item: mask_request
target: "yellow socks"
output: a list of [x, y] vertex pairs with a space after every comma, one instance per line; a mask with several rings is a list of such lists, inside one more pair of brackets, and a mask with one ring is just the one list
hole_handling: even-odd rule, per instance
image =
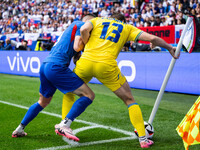
[[133, 103], [133, 104], [128, 105], [129, 114], [130, 120], [135, 129], [137, 130], [139, 137], [144, 136], [145, 136], [144, 120], [143, 119], [141, 110], [138, 104], [137, 103]]
[[70, 110], [75, 101], [75, 95], [72, 93], [66, 93], [66, 95], [65, 93], [63, 97], [62, 110], [62, 121], [64, 119]]

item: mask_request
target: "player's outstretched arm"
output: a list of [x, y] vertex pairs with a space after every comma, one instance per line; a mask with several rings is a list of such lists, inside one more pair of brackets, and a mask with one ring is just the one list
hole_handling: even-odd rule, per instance
[[91, 22], [87, 21], [89, 22], [87, 22], [81, 27], [80, 31], [83, 42], [85, 44], [88, 42], [90, 34], [90, 32], [93, 28], [93, 24], [92, 26]]
[[147, 41], [151, 42], [153, 46], [159, 46], [164, 48], [168, 50], [172, 56], [172, 58], [173, 56], [176, 60], [179, 56], [180, 55], [176, 56], [175, 55], [176, 48], [172, 46], [166, 42], [162, 39], [154, 35], [150, 34], [146, 32], [143, 32], [139, 37], [138, 39], [143, 41]]

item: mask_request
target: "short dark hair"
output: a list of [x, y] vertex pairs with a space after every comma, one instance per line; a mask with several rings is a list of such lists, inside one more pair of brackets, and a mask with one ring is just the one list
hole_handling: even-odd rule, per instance
[[111, 18], [115, 18], [116, 19], [124, 22], [125, 24], [126, 22], [126, 20], [124, 15], [118, 12], [114, 12], [111, 16]]
[[84, 17], [88, 16], [95, 17], [97, 17], [97, 16], [91, 13], [87, 14], [81, 18], [81, 21]]
[[27, 40], [22, 40], [25, 42], [26, 42], [27, 45], [28, 43], [28, 41]]
[[98, 17], [94, 14], [90, 13], [88, 14], [85, 15], [87, 16]]

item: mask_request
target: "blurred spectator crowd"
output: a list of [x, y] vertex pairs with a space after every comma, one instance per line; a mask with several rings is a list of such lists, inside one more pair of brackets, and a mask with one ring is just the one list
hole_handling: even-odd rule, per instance
[[115, 11], [123, 13], [125, 15], [127, 23], [133, 25], [137, 27], [160, 26], [176, 25], [181, 24], [185, 24], [189, 14], [195, 15], [200, 21], [200, 0], [134, 0], [69, 0], [5, 0], [0, 0], [0, 34], [4, 34], [17, 33], [21, 34], [24, 33], [40, 33], [61, 32], [65, 30], [72, 22], [76, 20], [80, 20], [83, 16], [89, 13], [92, 13], [100, 17], [108, 17]]

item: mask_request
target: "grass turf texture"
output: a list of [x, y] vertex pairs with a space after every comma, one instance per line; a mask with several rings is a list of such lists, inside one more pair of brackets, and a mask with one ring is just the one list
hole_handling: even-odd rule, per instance
[[[60, 118], [44, 114], [40, 114], [27, 126], [25, 130], [28, 134], [28, 136], [23, 138], [12, 138], [11, 135], [13, 130], [18, 126], [27, 110], [0, 103], [0, 113], [1, 129], [0, 127], [1, 136], [0, 141], [1, 149], [35, 149], [67, 145], [68, 144], [63, 141], [61, 136], [55, 135], [54, 129], [54, 125], [60, 122]], [[175, 130], [178, 125], [198, 97], [195, 95], [191, 95], [172, 93], [165, 93], [160, 104], [159, 108], [153, 123], [155, 134], [153, 138], [155, 144], [150, 149], [161, 150], [184, 150], [182, 141]], [[86, 111], [77, 119], [79, 119], [103, 125], [110, 126], [132, 132], [134, 131], [129, 119], [127, 108], [121, 100], [115, 96], [112, 92], [102, 85], [89, 84], [89, 85], [96, 95], [95, 99], [92, 105], [88, 107]], [[40, 83], [38, 78], [19, 76], [0, 74], [0, 100], [24, 106], [29, 107], [38, 100], [38, 92]], [[91, 142], [110, 139], [127, 137], [126, 135], [116, 132], [100, 128], [96, 128], [77, 133], [77, 135], [80, 139], [80, 143]], [[158, 93], [158, 91], [153, 91], [134, 89], [132, 91], [137, 102], [139, 103], [143, 113], [144, 120], [148, 121], [153, 106]], [[117, 150], [128, 149], [135, 150], [140, 149], [140, 147], [137, 139], [132, 140], [128, 140], [85, 146], [70, 148], [71, 149], [89, 149], [87, 150], [96, 149], [103, 150], [101, 149]], [[62, 98], [63, 94], [57, 90], [50, 105], [43, 110], [45, 111], [61, 115]], [[71, 128], [76, 129], [87, 125], [85, 124], [74, 122]], [[190, 146], [190, 150], [200, 150], [200, 145]]]

